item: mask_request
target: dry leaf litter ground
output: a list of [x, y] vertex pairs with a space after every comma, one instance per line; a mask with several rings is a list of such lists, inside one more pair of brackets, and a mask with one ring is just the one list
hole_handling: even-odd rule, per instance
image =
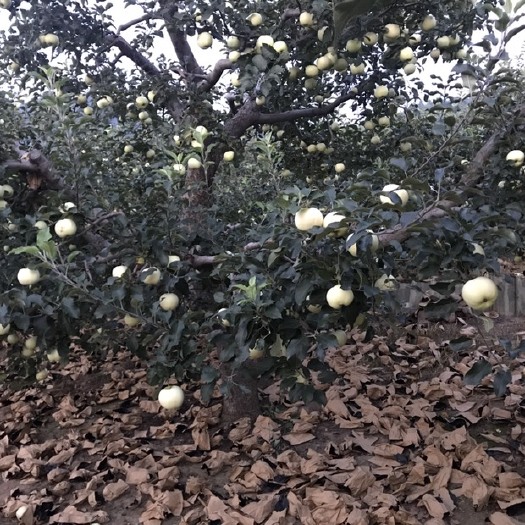
[[[124, 351], [98, 364], [77, 347], [66, 366], [53, 365], [51, 376], [42, 384], [18, 390], [0, 387], [0, 524], [114, 524], [118, 525], [197, 524], [249, 525], [256, 524], [409, 524], [511, 525], [525, 523], [525, 357], [508, 361], [502, 348], [481, 337], [476, 350], [456, 355], [446, 345], [447, 333], [474, 333], [476, 329], [469, 325], [440, 326], [427, 333], [407, 327], [398, 338], [391, 333], [365, 341], [364, 333], [350, 332], [347, 345], [329, 352], [328, 361], [341, 378], [324, 387], [328, 401], [324, 407], [285, 404], [275, 384], [260, 392], [267, 409], [255, 422], [240, 420], [230, 429], [220, 427], [221, 400], [218, 395], [208, 408], [199, 403], [198, 385], [183, 385], [188, 395], [180, 412], [164, 412], [153, 398], [154, 389], [147, 384], [144, 364]], [[478, 388], [463, 386], [462, 377], [481, 356], [495, 364], [508, 363], [513, 378], [505, 397], [495, 398], [489, 375]], [[496, 333], [525, 338], [524, 320], [503, 323], [496, 319]], [[29, 507], [20, 521], [14, 515], [21, 506]]]

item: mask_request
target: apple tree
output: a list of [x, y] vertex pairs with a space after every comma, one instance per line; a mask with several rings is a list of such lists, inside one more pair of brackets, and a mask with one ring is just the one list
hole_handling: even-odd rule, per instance
[[[520, 3], [507, 2], [359, 0], [266, 3], [213, 0], [123, 1], [123, 18], [116, 19], [112, 4], [78, 0], [4, 0], [9, 28], [2, 36], [1, 185], [0, 205], [5, 262], [0, 269], [0, 320], [19, 370], [32, 377], [48, 360], [65, 360], [74, 341], [99, 354], [113, 345], [125, 346], [150, 361], [150, 380], [201, 378], [203, 400], [209, 400], [217, 385], [236, 400], [232, 417], [257, 406], [257, 380], [278, 374], [291, 399], [323, 399], [319, 385], [334, 378], [322, 361], [327, 348], [345, 340], [336, 330], [365, 325], [379, 314], [400, 310], [395, 291], [399, 281], [429, 281], [437, 295], [426, 308], [429, 318], [445, 317], [462, 305], [454, 294], [455, 285], [483, 272], [498, 273], [498, 258], [514, 252], [522, 241], [523, 159], [519, 135], [524, 115], [522, 75], [507, 62], [506, 44], [520, 32]], [[448, 68], [446, 81], [439, 73]]]

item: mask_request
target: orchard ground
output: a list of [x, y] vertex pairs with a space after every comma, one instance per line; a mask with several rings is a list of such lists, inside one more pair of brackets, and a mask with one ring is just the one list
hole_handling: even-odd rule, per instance
[[[392, 516], [397, 524], [518, 524], [524, 521], [523, 492], [525, 488], [525, 411], [522, 375], [525, 356], [509, 362], [495, 342], [510, 333], [525, 337], [524, 319], [497, 319], [492, 334], [482, 336], [466, 315], [448, 323], [390, 329], [368, 340], [363, 332], [351, 331], [346, 345], [330, 350], [327, 361], [337, 377], [331, 386], [325, 386], [327, 405], [288, 403], [280, 397], [278, 384], [262, 384], [263, 413], [253, 422], [243, 418], [230, 427], [220, 426], [221, 399], [217, 391], [209, 407], [199, 402], [199, 384], [183, 384], [187, 397], [180, 411], [162, 411], [155, 397], [156, 390], [147, 383], [144, 362], [124, 351], [97, 360], [76, 346], [67, 365], [52, 365], [48, 379], [36, 385], [13, 384], [2, 391], [0, 415], [5, 433], [0, 445], [4, 478], [0, 491], [0, 504], [4, 513], [3, 523], [16, 523], [15, 511], [26, 504], [33, 519], [21, 523], [102, 523], [118, 521], [119, 525], [145, 524], [220, 523], [244, 524], [265, 523], [385, 523]], [[495, 397], [488, 376], [480, 387], [465, 387], [462, 377], [481, 356], [495, 364], [508, 363], [515, 379], [504, 397]], [[479, 344], [474, 352], [454, 352], [447, 343], [463, 334], [474, 335]]]

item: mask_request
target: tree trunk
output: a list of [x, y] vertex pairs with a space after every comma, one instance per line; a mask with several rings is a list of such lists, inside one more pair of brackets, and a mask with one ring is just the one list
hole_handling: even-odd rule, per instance
[[232, 370], [230, 365], [225, 365], [222, 372], [223, 383], [227, 390], [223, 400], [222, 423], [226, 426], [230, 426], [240, 419], [246, 417], [250, 418], [253, 422], [261, 413], [261, 408], [258, 393], [259, 380], [249, 363], [244, 363], [240, 369]]

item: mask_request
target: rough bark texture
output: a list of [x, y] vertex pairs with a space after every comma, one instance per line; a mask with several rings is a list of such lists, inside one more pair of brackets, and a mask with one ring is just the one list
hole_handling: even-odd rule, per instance
[[222, 423], [226, 426], [230, 426], [240, 419], [246, 417], [254, 420], [261, 414], [261, 410], [258, 392], [258, 386], [259, 382], [251, 365], [247, 362], [244, 367], [233, 372], [227, 369], [223, 370], [223, 381], [229, 385], [229, 391], [223, 402]]

